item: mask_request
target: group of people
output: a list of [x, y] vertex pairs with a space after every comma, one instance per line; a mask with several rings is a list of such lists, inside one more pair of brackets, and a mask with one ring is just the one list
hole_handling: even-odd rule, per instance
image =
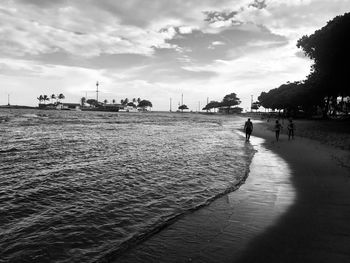
[[[249, 117], [248, 119], [245, 123], [244, 128], [246, 135], [246, 141], [248, 141], [250, 140], [250, 136], [253, 130], [253, 124]], [[293, 139], [294, 139], [294, 133], [295, 127], [294, 123], [292, 119], [289, 119], [289, 122], [287, 126], [288, 134], [288, 140]], [[280, 141], [279, 140], [280, 133], [283, 127], [280, 123], [279, 120], [276, 120], [274, 127], [276, 141]]]

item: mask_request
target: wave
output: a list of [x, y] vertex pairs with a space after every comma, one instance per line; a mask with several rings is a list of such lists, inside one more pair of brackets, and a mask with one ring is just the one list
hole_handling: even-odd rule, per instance
[[[98, 114], [86, 112], [71, 112], [45, 111], [46, 116], [40, 116], [40, 110], [24, 117], [26, 112], [12, 111], [10, 118], [21, 119], [5, 125], [1, 137], [6, 144], [0, 149], [1, 156], [4, 160], [0, 166], [6, 174], [0, 176], [0, 187], [3, 191], [0, 201], [5, 213], [4, 221], [12, 222], [5, 229], [10, 235], [0, 245], [4, 246], [3, 255], [10, 261], [17, 255], [8, 247], [15, 246], [22, 247], [23, 261], [29, 261], [37, 257], [45, 257], [53, 249], [61, 251], [56, 262], [107, 262], [131, 247], [153, 235], [188, 213], [207, 205], [219, 197], [237, 189], [245, 181], [253, 152], [245, 142], [243, 136], [233, 131], [242, 125], [242, 120], [220, 116], [168, 114]], [[42, 240], [41, 247], [34, 251], [27, 247], [28, 239], [33, 244]], [[35, 228], [31, 219], [41, 219], [42, 231]], [[16, 222], [28, 221], [28, 228], [24, 228]], [[8, 154], [19, 151], [24, 152], [19, 154]], [[16, 237], [10, 234], [16, 231]], [[34, 211], [27, 211], [30, 206]], [[59, 217], [60, 221], [51, 220]], [[39, 217], [44, 213], [46, 217]]]
[[[161, 218], [160, 221], [153, 225], [148, 231], [137, 233], [132, 236], [128, 239], [119, 244], [113, 249], [102, 256], [98, 259], [92, 261], [92, 263], [107, 263], [116, 261], [118, 258], [120, 256], [129, 249], [134, 247], [153, 236], [174, 223], [185, 216], [210, 204], [217, 199], [239, 189], [245, 182], [249, 174], [249, 167], [256, 151], [255, 151], [251, 145], [249, 145], [250, 149], [248, 160], [246, 164], [244, 175], [241, 180], [235, 183], [224, 191], [213, 196], [209, 198], [203, 202], [198, 204], [197, 205], [182, 212], [171, 216], [166, 218]], [[240, 132], [236, 132], [239, 134], [244, 134]]]
[[16, 148], [15, 148], [11, 148], [9, 149], [1, 150], [0, 148], [0, 154], [3, 153], [17, 152], [21, 150]]

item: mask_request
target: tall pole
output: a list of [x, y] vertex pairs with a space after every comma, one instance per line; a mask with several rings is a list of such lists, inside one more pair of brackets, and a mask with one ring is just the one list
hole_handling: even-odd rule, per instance
[[252, 113], [253, 100], [253, 95], [251, 95], [251, 111]]
[[172, 98], [170, 98], [170, 112], [172, 112]]
[[183, 95], [182, 93], [181, 100], [181, 105], [183, 105]]
[[199, 110], [198, 111], [200, 112], [200, 100], [198, 103], [198, 108]]
[[97, 80], [96, 85], [97, 89], [96, 90], [96, 100], [98, 103], [98, 91], [99, 93], [98, 89], [99, 83]]
[[10, 106], [10, 94], [8, 94], [8, 106]]
[[[209, 103], [209, 97], [207, 97], [207, 106]], [[208, 109], [205, 111], [208, 112]]]

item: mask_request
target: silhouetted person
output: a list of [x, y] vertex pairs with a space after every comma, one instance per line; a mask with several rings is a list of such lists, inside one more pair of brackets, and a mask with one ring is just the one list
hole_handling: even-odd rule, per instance
[[251, 133], [252, 133], [253, 129], [253, 124], [250, 119], [249, 117], [248, 119], [245, 123], [244, 129], [246, 134], [246, 141], [249, 141]]
[[278, 122], [280, 121], [276, 120], [275, 127], [274, 127], [276, 139], [278, 142], [279, 138], [279, 135], [282, 128], [282, 125]]
[[289, 121], [288, 127], [287, 125], [288, 133], [288, 140], [290, 140], [290, 138], [294, 139], [294, 134], [295, 126], [291, 118]]

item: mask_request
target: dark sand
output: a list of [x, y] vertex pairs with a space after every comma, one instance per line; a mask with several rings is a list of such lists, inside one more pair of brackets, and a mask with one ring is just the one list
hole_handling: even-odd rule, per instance
[[208, 206], [182, 217], [173, 224], [116, 258], [114, 262], [281, 262], [350, 262], [350, 175], [348, 167], [341, 164], [338, 160], [347, 160], [350, 152], [322, 144], [312, 140], [297, 137], [292, 141], [287, 140], [286, 135], [282, 134], [279, 143], [274, 141], [274, 134], [266, 128], [266, 124], [255, 125], [251, 142], [257, 150], [250, 167], [250, 173], [245, 184], [236, 191], [218, 199]]

